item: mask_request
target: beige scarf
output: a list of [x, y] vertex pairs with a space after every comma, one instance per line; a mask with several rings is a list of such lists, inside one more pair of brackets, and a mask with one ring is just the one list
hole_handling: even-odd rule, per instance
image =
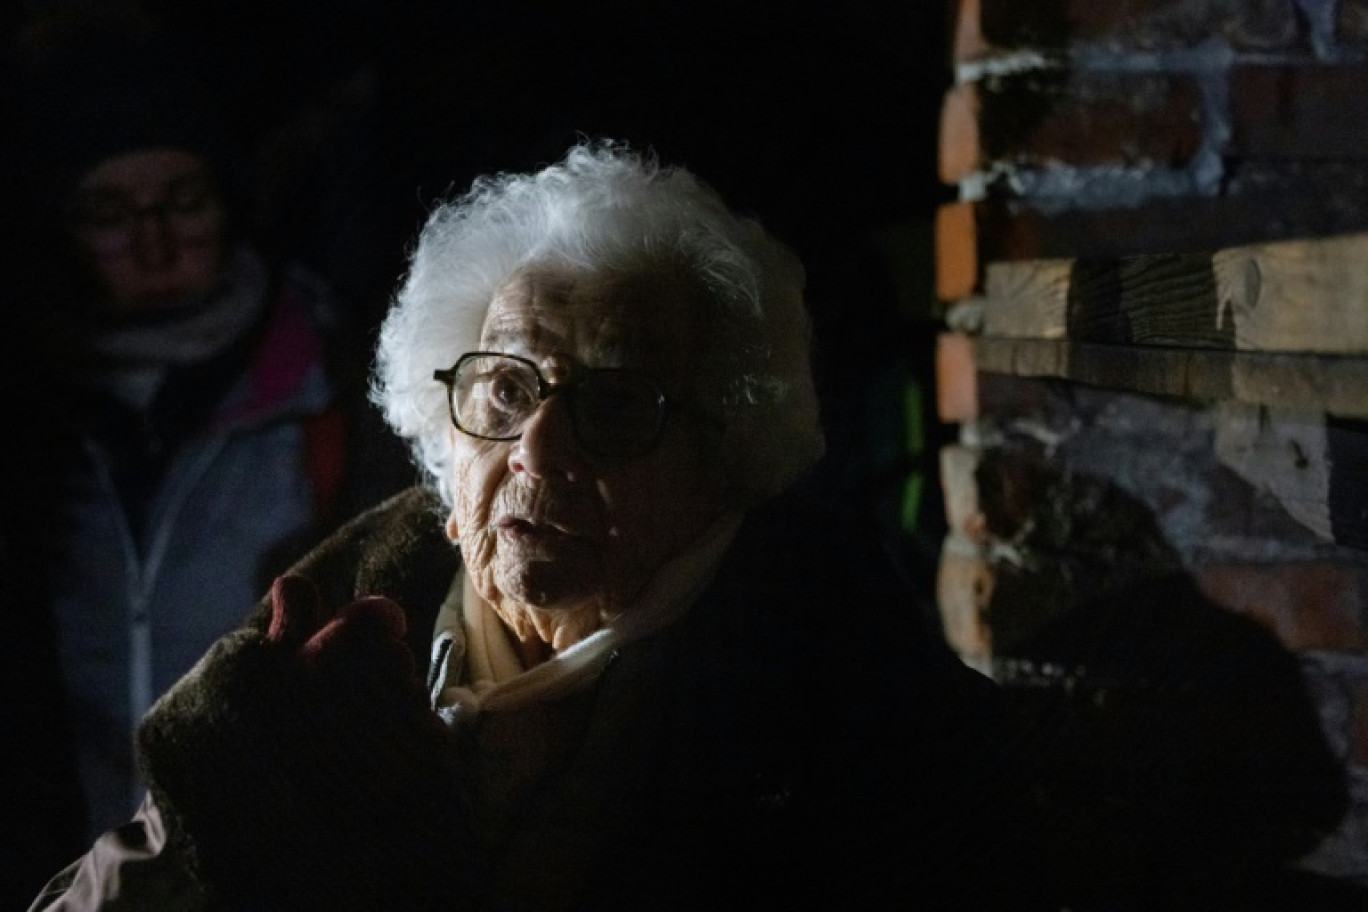
[[733, 513], [720, 517], [696, 543], [663, 565], [633, 604], [585, 638], [531, 669], [524, 669], [495, 610], [476, 593], [464, 570], [458, 572], [437, 617], [432, 654], [432, 706], [450, 723], [482, 712], [516, 709], [572, 693], [594, 680], [615, 650], [664, 628], [684, 615], [708, 583], [740, 525], [741, 515]]

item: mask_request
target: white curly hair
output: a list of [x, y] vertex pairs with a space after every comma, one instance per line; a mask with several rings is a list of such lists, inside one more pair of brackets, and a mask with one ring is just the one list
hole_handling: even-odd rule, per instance
[[612, 140], [583, 141], [572, 147], [562, 161], [531, 174], [500, 174], [478, 178], [467, 193], [435, 206], [420, 233], [407, 270], [380, 330], [370, 395], [394, 431], [408, 441], [424, 481], [450, 507], [451, 428], [443, 384], [433, 379], [433, 370], [449, 367], [462, 353], [477, 349], [487, 309], [497, 289], [527, 267], [549, 265], [593, 272], [681, 266], [706, 292], [707, 344], [693, 355], [718, 396], [717, 407], [727, 426], [721, 442], [740, 506], [758, 502], [786, 488], [819, 459], [825, 447], [811, 371], [811, 325], [803, 302], [804, 270], [794, 253], [753, 219], [733, 213], [716, 192], [683, 167], [664, 167], [654, 157]]

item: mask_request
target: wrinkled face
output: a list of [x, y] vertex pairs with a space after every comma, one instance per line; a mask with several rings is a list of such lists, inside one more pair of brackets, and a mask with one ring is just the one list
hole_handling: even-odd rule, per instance
[[[670, 414], [657, 447], [643, 456], [609, 458], [590, 454], [576, 440], [565, 395], [553, 395], [540, 404], [517, 441], [490, 441], [471, 437], [454, 429], [453, 508], [447, 530], [458, 541], [475, 587], [523, 640], [533, 635], [560, 650], [594, 630], [602, 618], [626, 607], [664, 562], [694, 541], [725, 508], [723, 461], [717, 452], [716, 427], [683, 411]], [[543, 268], [513, 278], [495, 294], [483, 326], [480, 349], [524, 356], [555, 386], [587, 368], [623, 368], [650, 374], [668, 396], [696, 406], [702, 402], [689, 354], [696, 331], [688, 290], [669, 277], [612, 277]]]
[[69, 220], [73, 237], [116, 312], [133, 313], [174, 307], [211, 290], [220, 278], [226, 254], [225, 215], [221, 199], [209, 176], [206, 163], [198, 156], [180, 149], [153, 149], [127, 153], [103, 161], [83, 176], [72, 201]]

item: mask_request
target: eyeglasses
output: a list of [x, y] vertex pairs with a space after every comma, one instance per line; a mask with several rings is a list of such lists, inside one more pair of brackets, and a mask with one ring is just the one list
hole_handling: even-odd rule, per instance
[[558, 394], [564, 394], [576, 442], [587, 451], [599, 456], [626, 457], [645, 455], [657, 446], [668, 414], [686, 408], [665, 395], [652, 378], [624, 369], [585, 369], [565, 382], [551, 385], [532, 361], [518, 356], [489, 352], [473, 352], [463, 355], [452, 368], [434, 371], [433, 378], [447, 385], [450, 414], [456, 428], [475, 438], [500, 441], [518, 440], [541, 403]]
[[222, 203], [216, 188], [206, 176], [196, 173], [172, 181], [157, 201], [142, 206], [118, 190], [99, 188], [82, 191], [71, 202], [66, 212], [67, 223], [75, 235], [82, 240], [98, 255], [111, 256], [125, 253], [133, 247], [146, 219], [156, 219], [180, 240], [191, 242], [206, 239], [221, 227]]

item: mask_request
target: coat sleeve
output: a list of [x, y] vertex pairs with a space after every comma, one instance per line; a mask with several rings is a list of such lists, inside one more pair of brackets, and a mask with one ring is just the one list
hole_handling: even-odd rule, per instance
[[[169, 836], [168, 811], [149, 796], [130, 822], [101, 836], [87, 852], [51, 878], [28, 908], [28, 912], [78, 912], [158, 909], [175, 912], [218, 912], [228, 907], [222, 898], [212, 894], [191, 868], [188, 855]], [[325, 596], [336, 605], [370, 591], [399, 591], [415, 606], [437, 605], [459, 562], [455, 551], [441, 535], [432, 496], [414, 488], [364, 514], [319, 547], [298, 566], [326, 586]], [[418, 655], [426, 655], [431, 635], [431, 617], [411, 617], [408, 631]], [[246, 619], [242, 631], [264, 630], [270, 619], [271, 601], [266, 597]]]
[[214, 912], [223, 908], [208, 895], [183, 865], [183, 856], [175, 852], [165, 852], [166, 836], [160, 812], [150, 795], [144, 801], [130, 822], [100, 836], [87, 853], [74, 861], [50, 880], [29, 908], [28, 912], [113, 912], [154, 909], [170, 912]]

